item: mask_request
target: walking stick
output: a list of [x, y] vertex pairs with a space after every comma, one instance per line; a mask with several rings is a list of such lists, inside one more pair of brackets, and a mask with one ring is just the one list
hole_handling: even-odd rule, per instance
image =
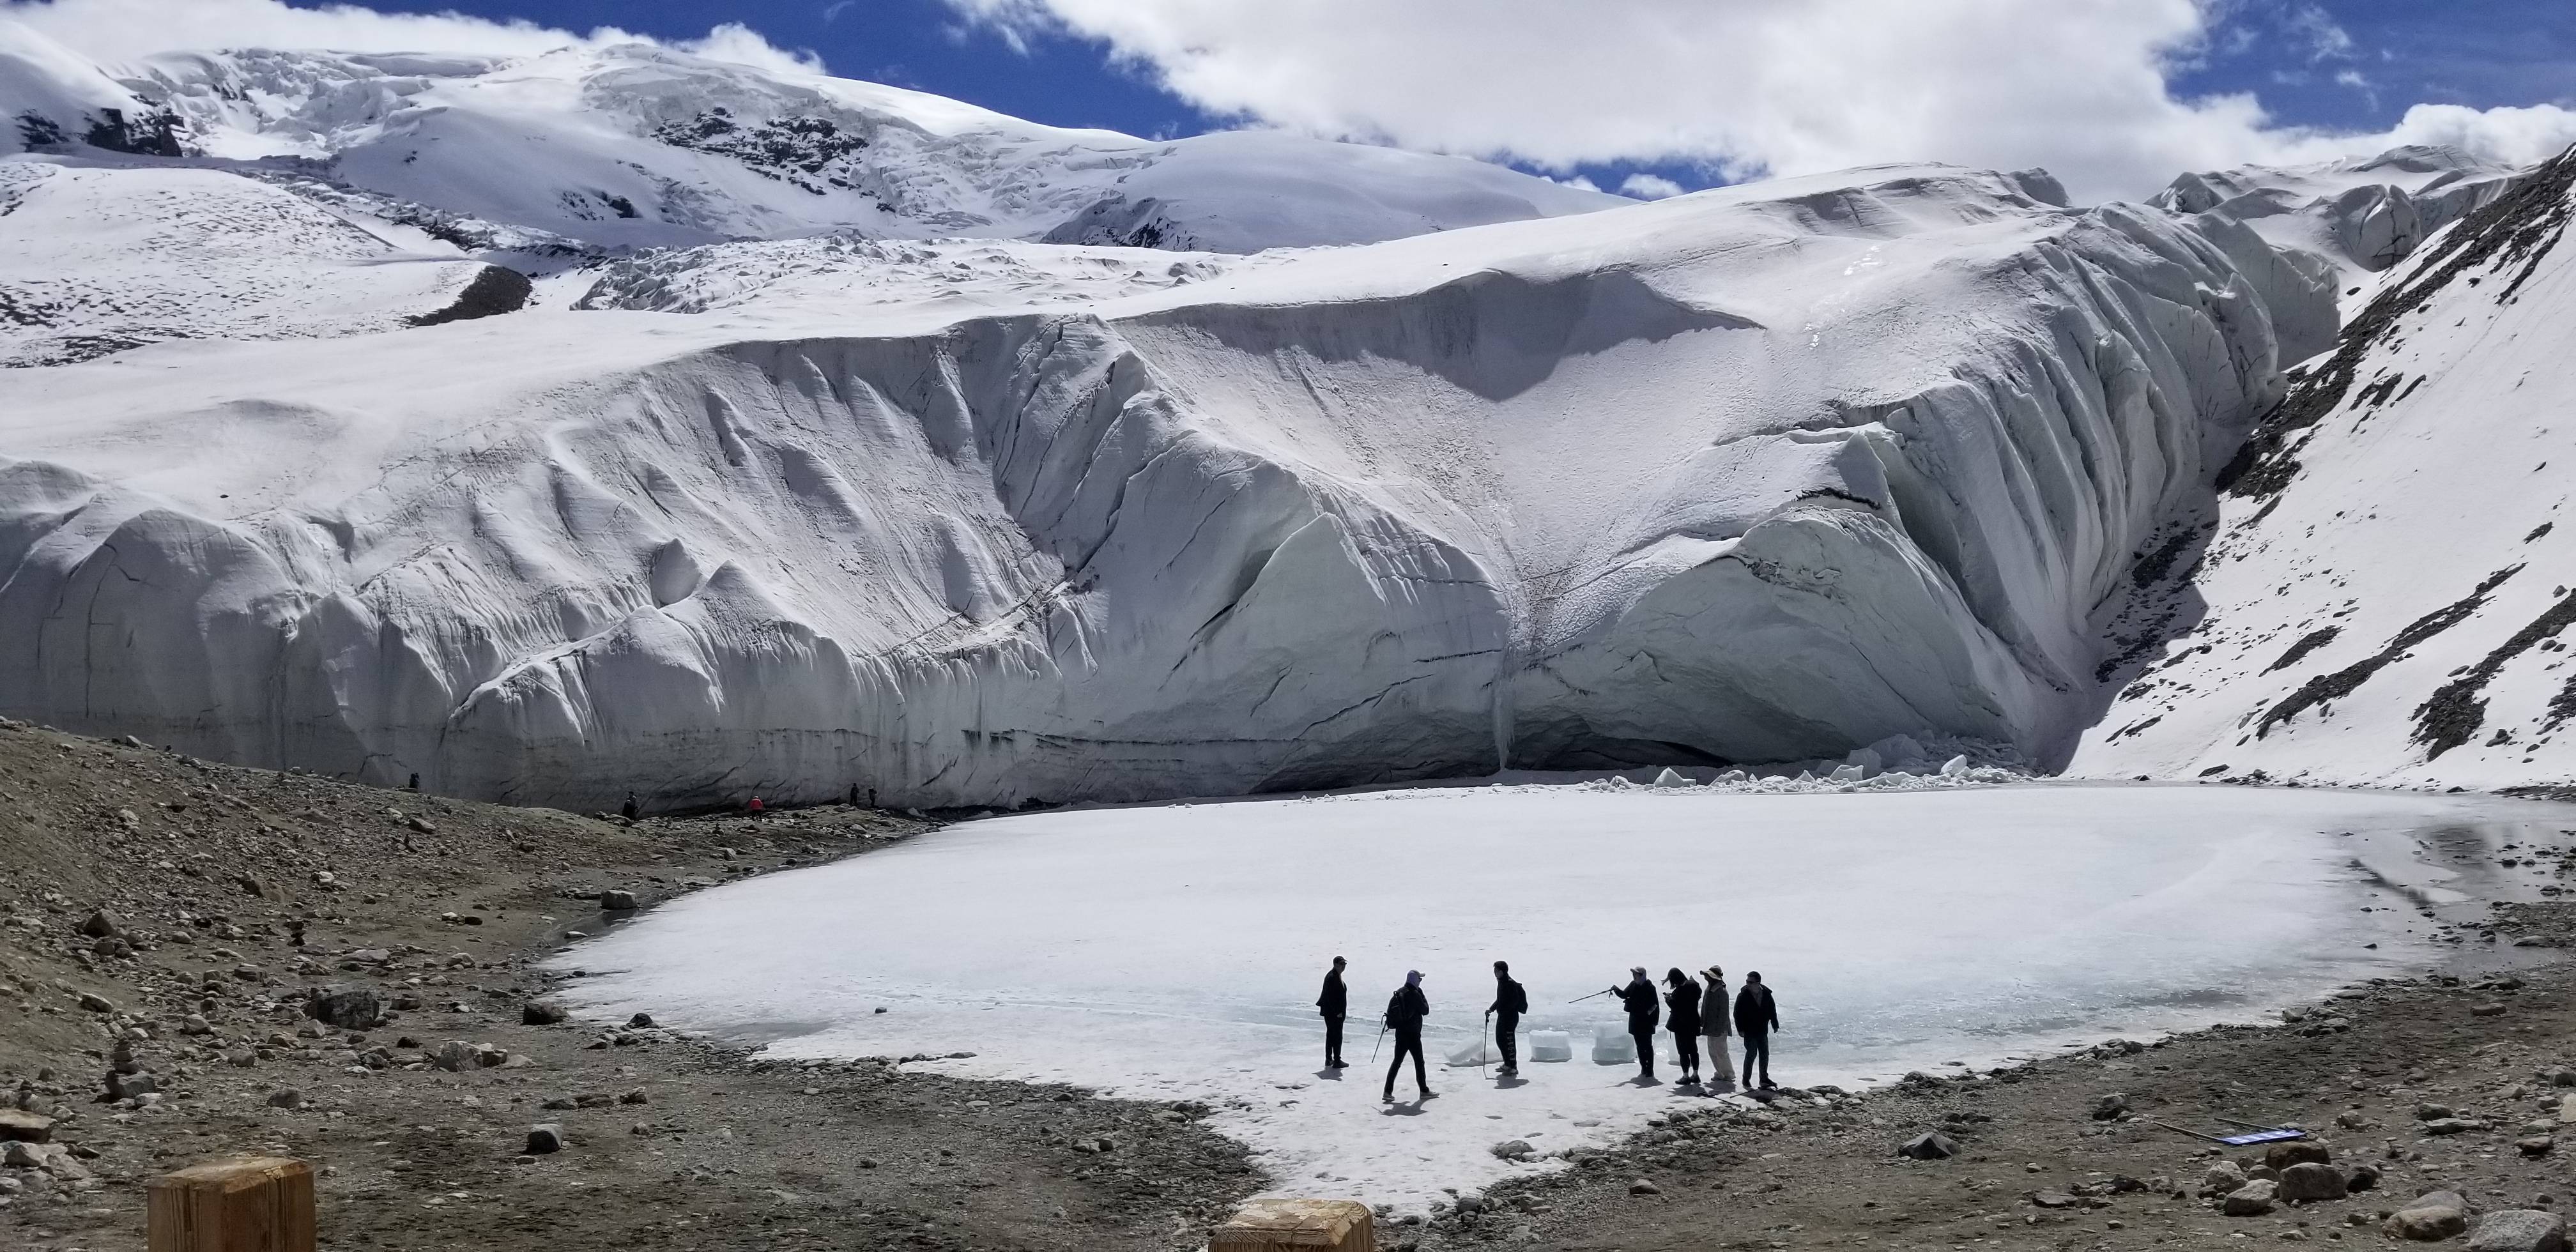
[[1490, 1025], [1492, 1020], [1492, 1012], [1489, 1008], [1485, 1015], [1487, 1040], [1480, 1041], [1479, 1056], [1479, 1077], [1481, 1082], [1485, 1075], [1485, 1068], [1492, 1045]]
[[1600, 996], [1612, 994], [1616, 989], [1605, 989], [1604, 991], [1577, 998], [1566, 1003], [1570, 1004], [1579, 1003], [1586, 1000]]
[[1375, 1058], [1382, 1047], [1383, 1040], [1388, 1028], [1382, 1020], [1381, 1033], [1372, 1049], [1372, 1068]]

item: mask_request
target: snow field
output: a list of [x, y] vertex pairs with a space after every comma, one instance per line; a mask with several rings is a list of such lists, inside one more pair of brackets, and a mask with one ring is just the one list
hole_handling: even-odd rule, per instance
[[[2447, 870], [2417, 861], [2413, 832], [2433, 824], [2481, 829], [2559, 820], [2550, 806], [2502, 801], [2209, 787], [2016, 787], [1886, 794], [1763, 796], [1668, 788], [1605, 794], [1579, 787], [1520, 785], [1062, 811], [971, 822], [877, 854], [685, 896], [556, 958], [582, 1010], [611, 1020], [642, 1009], [668, 1025], [764, 1040], [782, 1057], [977, 1053], [932, 1066], [946, 1072], [1078, 1084], [1121, 1096], [1209, 1101], [1220, 1129], [1251, 1144], [1285, 1191], [1421, 1206], [1447, 1185], [1472, 1188], [1527, 1168], [1491, 1157], [1492, 1144], [1523, 1137], [1544, 1153], [1608, 1140], [1683, 1097], [1588, 1061], [1593, 1030], [1621, 1024], [1614, 1003], [1569, 1001], [1624, 979], [1629, 965], [1762, 971], [1779, 996], [1778, 1081], [1851, 1085], [2117, 1035], [2133, 1038], [2258, 1014], [2358, 976], [2406, 969], [2421, 959], [2414, 909], [2387, 882], [2449, 898]], [[1507, 1088], [1440, 1060], [1476, 1039], [1494, 959], [1508, 959], [1533, 1001], [1525, 1029], [1571, 1031], [1575, 1061], [1523, 1064], [1524, 1082]], [[1378, 1011], [1409, 967], [1426, 971], [1434, 1101], [1380, 1105], [1383, 1070], [1368, 1065]], [[1343, 1077], [1323, 1072], [1316, 984], [1334, 954], [1349, 956], [1352, 1016]]]

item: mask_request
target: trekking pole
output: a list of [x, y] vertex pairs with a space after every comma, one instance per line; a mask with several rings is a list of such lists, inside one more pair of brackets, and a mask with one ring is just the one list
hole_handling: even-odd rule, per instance
[[1372, 1067], [1381, 1047], [1388, 1028], [1382, 1021], [1381, 1033], [1372, 1049]]
[[1485, 1021], [1487, 1025], [1485, 1040], [1480, 1041], [1479, 1054], [1479, 1078], [1481, 1082], [1484, 1077], [1486, 1065], [1492, 1045], [1491, 1040], [1491, 1029], [1492, 1013], [1490, 1009], [1485, 1013]]
[[1614, 989], [1606, 989], [1603, 991], [1594, 993], [1566, 1002], [1569, 1004], [1579, 1003], [1586, 1000], [1600, 996], [1612, 994]]

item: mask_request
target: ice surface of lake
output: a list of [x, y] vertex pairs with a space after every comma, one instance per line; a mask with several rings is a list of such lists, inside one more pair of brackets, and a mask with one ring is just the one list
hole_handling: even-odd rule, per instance
[[[1622, 979], [1631, 965], [1761, 971], [1778, 996], [1775, 1079], [1787, 1085], [1854, 1082], [2252, 1016], [2358, 977], [2419, 967], [2430, 927], [2396, 886], [2440, 894], [2448, 871], [2421, 855], [2427, 833], [2513, 838], [2517, 822], [2560, 822], [2564, 808], [2477, 798], [2188, 786], [2041, 786], [1888, 794], [1762, 796], [1533, 786], [1420, 790], [1044, 813], [964, 823], [882, 852], [683, 897], [557, 959], [593, 973], [573, 985], [577, 1004], [612, 1017], [643, 1008], [668, 1026], [758, 1034], [786, 1057], [976, 1052], [935, 1068], [979, 1076], [1069, 1082], [1120, 1095], [1211, 1102], [1219, 1129], [1251, 1143], [1284, 1190], [1414, 1205], [1516, 1170], [1486, 1150], [1516, 1136], [1546, 1152], [1630, 1129], [1678, 1096], [1589, 1061], [1589, 1033], [1621, 1021], [1608, 998], [1566, 1003]], [[1524, 1065], [1520, 1087], [1438, 1062], [1475, 1037], [1499, 957], [1527, 984], [1534, 1009], [1524, 1028], [1575, 1031], [1573, 1063]], [[1385, 1106], [1369, 1058], [1378, 1012], [1409, 967], [1426, 971], [1435, 1101]], [[1352, 1070], [1326, 1078], [1313, 1000], [1331, 955], [1350, 957]]]

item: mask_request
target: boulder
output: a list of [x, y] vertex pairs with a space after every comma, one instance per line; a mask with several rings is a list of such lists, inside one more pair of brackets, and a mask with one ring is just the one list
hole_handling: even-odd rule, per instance
[[27, 1110], [0, 1107], [0, 1141], [16, 1141], [34, 1143], [43, 1143], [49, 1140], [55, 1119]]
[[116, 1006], [104, 997], [91, 993], [81, 993], [78, 997], [78, 1005], [85, 1010], [98, 1013], [112, 1013], [116, 1011]]
[[284, 1109], [296, 1109], [302, 1106], [304, 1098], [299, 1090], [291, 1088], [281, 1088], [271, 1092], [265, 1101], [269, 1107]]
[[1495, 1144], [1490, 1148], [1491, 1154], [1500, 1159], [1517, 1162], [1526, 1160], [1534, 1154], [1534, 1149], [1526, 1140], [1514, 1139]]
[[1918, 1160], [1938, 1160], [1950, 1158], [1956, 1154], [1959, 1146], [1956, 1141], [1938, 1132], [1926, 1132], [1907, 1141], [1898, 1147], [1897, 1152], [1902, 1157]]
[[2206, 1197], [2224, 1196], [2245, 1186], [2249, 1179], [2242, 1168], [2230, 1161], [2220, 1160], [2210, 1165], [2205, 1173], [2200, 1194]]
[[2490, 1124], [2482, 1119], [2460, 1117], [2441, 1117], [2423, 1123], [2418, 1127], [2425, 1135], [2442, 1136], [2474, 1132], [2480, 1132], [2490, 1129]]
[[2102, 1121], [2115, 1120], [2127, 1112], [2129, 1108], [2127, 1097], [2121, 1093], [2109, 1093], [2097, 1097], [2091, 1105], [2090, 1114], [2094, 1120]]
[[563, 1145], [563, 1131], [559, 1124], [548, 1123], [532, 1126], [527, 1134], [525, 1148], [529, 1155], [546, 1155], [559, 1151]]
[[369, 988], [335, 986], [318, 989], [306, 1003], [304, 1012], [315, 1020], [347, 1030], [366, 1030], [382, 1024], [383, 1009], [375, 991]]
[[88, 916], [79, 927], [79, 934], [95, 939], [120, 936], [124, 931], [112, 915], [103, 910], [97, 910]]
[[2471, 1252], [2565, 1252], [2568, 1246], [2565, 1219], [2556, 1214], [2532, 1208], [2489, 1212], [2479, 1222], [2467, 1245]]
[[2256, 1180], [2225, 1196], [2221, 1207], [2227, 1216], [2256, 1216], [2271, 1212], [2274, 1207], [2278, 1185], [2268, 1180]]
[[2278, 1186], [2278, 1197], [2284, 1201], [2303, 1202], [2341, 1199], [2347, 1194], [2348, 1184], [2344, 1173], [2331, 1165], [2314, 1161], [2301, 1161], [2284, 1167]]
[[540, 1026], [559, 1024], [566, 1020], [567, 1012], [562, 1006], [548, 1002], [531, 1001], [523, 1004], [522, 1019], [524, 1025]]
[[2411, 1241], [2438, 1241], [2458, 1235], [2467, 1229], [2466, 1203], [2456, 1192], [2428, 1192], [2389, 1217], [2382, 1228], [2388, 1235]]
[[2539, 1158], [2547, 1155], [2554, 1149], [2554, 1136], [2547, 1134], [2539, 1134], [2518, 1139], [2515, 1146], [2522, 1155], [2528, 1158]]
[[2265, 1164], [2275, 1170], [2284, 1171], [2291, 1165], [2302, 1163], [2328, 1164], [2332, 1160], [2328, 1145], [2315, 1140], [2298, 1140], [2271, 1144], [2265, 1150]]
[[597, 902], [601, 910], [609, 912], [626, 912], [638, 910], [639, 905], [637, 897], [630, 891], [619, 889], [613, 889], [600, 892]]

